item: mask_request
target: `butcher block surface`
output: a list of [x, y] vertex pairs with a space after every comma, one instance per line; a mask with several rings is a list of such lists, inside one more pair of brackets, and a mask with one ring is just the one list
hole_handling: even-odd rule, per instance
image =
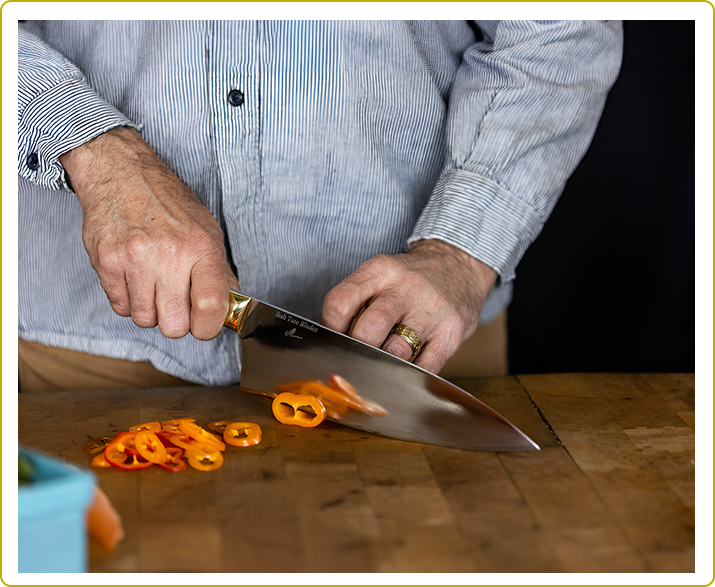
[[695, 572], [695, 374], [554, 374], [454, 380], [510, 420], [542, 447], [538, 452], [482, 453], [393, 440], [326, 422], [313, 429], [279, 424], [271, 414], [271, 401], [230, 387], [95, 391], [19, 394], [19, 443], [88, 467], [91, 457], [81, 450], [91, 437], [110, 436], [135, 424], [191, 416], [202, 426], [213, 420], [254, 421], [264, 430], [261, 444], [246, 448], [228, 447], [223, 468], [209, 473], [188, 469], [174, 474], [156, 467], [144, 470], [91, 469], [123, 520], [126, 537], [112, 554], [90, 540], [90, 572], [354, 572], [465, 573], [488, 572], [628, 572], [689, 573]]

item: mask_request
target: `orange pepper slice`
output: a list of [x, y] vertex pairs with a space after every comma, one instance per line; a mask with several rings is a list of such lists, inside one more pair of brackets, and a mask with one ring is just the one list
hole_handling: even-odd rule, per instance
[[384, 416], [388, 413], [382, 406], [364, 399], [359, 395], [353, 385], [342, 377], [336, 374], [330, 374], [327, 380], [328, 386], [344, 394], [351, 408], [375, 416]]
[[226, 444], [244, 447], [259, 444], [262, 436], [262, 431], [259, 425], [249, 422], [231, 422], [226, 425], [223, 433], [223, 437]]
[[195, 422], [195, 419], [192, 417], [181, 417], [183, 418], [173, 419], [161, 422], [162, 427], [165, 425], [177, 425], [182, 421], [187, 420], [185, 421]]
[[167, 452], [166, 448], [157, 435], [151, 430], [144, 429], [137, 433], [134, 441], [136, 449], [141, 456], [148, 461], [157, 464], [162, 464], [166, 462], [167, 456]]
[[337, 419], [342, 415], [346, 414], [350, 406], [348, 401], [342, 393], [323, 384], [317, 381], [300, 381], [295, 383], [279, 384], [278, 387], [281, 392], [287, 392], [302, 395], [307, 395], [312, 396], [320, 400], [326, 411], [327, 416]]
[[326, 409], [321, 400], [312, 395], [283, 392], [276, 397], [273, 402], [272, 407], [273, 414], [279, 422], [286, 424], [296, 425], [304, 427], [314, 427], [318, 425], [325, 419], [326, 413]]
[[164, 421], [161, 422], [162, 430], [177, 434], [181, 433], [179, 426], [180, 422], [185, 420], [191, 422], [195, 422], [195, 418], [188, 417], [186, 418], [182, 418]]
[[189, 466], [200, 471], [210, 471], [218, 469], [223, 465], [224, 459], [223, 455], [221, 451], [210, 446], [197, 444], [193, 449], [186, 451], [186, 455]]
[[214, 448], [218, 451], [218, 448], [203, 442], [198, 441], [189, 436], [182, 433], [183, 434], [174, 434], [169, 437], [169, 441], [176, 447], [182, 448], [187, 452], [194, 450], [199, 450], [203, 448]]
[[136, 434], [131, 432], [120, 432], [105, 448], [104, 452], [105, 458], [110, 464], [121, 469], [128, 470], [136, 470], [151, 467], [153, 463], [143, 459], [139, 460], [135, 440]]
[[186, 461], [182, 459], [184, 452], [181, 448], [175, 447], [166, 447], [166, 460], [162, 463], [156, 463], [162, 468], [174, 472], [178, 472], [184, 470], [186, 467]]
[[208, 444], [215, 447], [220, 451], [224, 451], [226, 447], [225, 443], [215, 435], [192, 422], [185, 420], [179, 421], [179, 427], [182, 432], [200, 443]]
[[161, 428], [161, 424], [158, 422], [149, 422], [147, 423], [131, 426], [128, 429], [128, 431], [137, 433], [145, 430], [153, 432], [158, 432]]
[[226, 427], [228, 425], [233, 421], [229, 420], [221, 420], [219, 421], [214, 421], [207, 424], [207, 428], [212, 431], [216, 433], [223, 434]]

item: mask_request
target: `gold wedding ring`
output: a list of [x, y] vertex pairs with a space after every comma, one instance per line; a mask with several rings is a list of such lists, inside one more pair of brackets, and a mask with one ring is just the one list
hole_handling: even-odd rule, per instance
[[408, 360], [410, 362], [414, 361], [421, 351], [422, 341], [415, 331], [408, 327], [402, 324], [398, 324], [391, 330], [391, 334], [395, 334], [401, 336], [410, 346], [412, 350], [412, 354]]

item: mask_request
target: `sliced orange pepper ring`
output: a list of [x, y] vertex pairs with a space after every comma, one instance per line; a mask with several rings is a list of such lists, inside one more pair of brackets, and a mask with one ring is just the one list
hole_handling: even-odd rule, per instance
[[272, 408], [274, 415], [279, 422], [286, 424], [290, 424], [305, 427], [314, 427], [318, 425], [325, 419], [326, 413], [326, 409], [321, 400], [311, 395], [299, 394], [285, 392], [278, 395], [273, 401]]
[[105, 447], [104, 454], [107, 461], [114, 466], [126, 470], [136, 470], [150, 467], [153, 463], [144, 459], [138, 455], [135, 445], [135, 433], [127, 432], [120, 432], [115, 439]]
[[137, 433], [143, 431], [147, 430], [153, 432], [157, 432], [161, 430], [161, 424], [158, 422], [150, 422], [146, 423], [132, 426], [128, 427], [128, 431]]
[[224, 451], [226, 447], [224, 442], [215, 435], [192, 422], [184, 420], [179, 422], [179, 427], [182, 432], [198, 442], [211, 445], [221, 451]]
[[166, 460], [162, 463], [156, 463], [162, 468], [174, 472], [178, 472], [184, 470], [186, 467], [186, 461], [182, 459], [184, 452], [181, 448], [175, 447], [166, 447]]
[[186, 421], [195, 422], [195, 419], [192, 417], [183, 417], [181, 418], [173, 419], [165, 421], [160, 422], [162, 426], [167, 425], [177, 425], [182, 421]]
[[212, 431], [217, 433], [222, 434], [227, 426], [233, 421], [230, 420], [224, 420], [220, 421], [214, 421], [207, 424], [207, 428]]
[[185, 452], [189, 465], [193, 468], [200, 471], [211, 471], [219, 468], [223, 465], [224, 459], [223, 455], [221, 451], [210, 446], [197, 444], [191, 449], [187, 449]]
[[325, 408], [327, 415], [332, 418], [339, 419], [341, 415], [346, 414], [350, 406], [348, 399], [340, 392], [317, 381], [299, 381], [299, 382], [279, 384], [278, 387], [281, 392], [287, 392], [302, 395], [307, 395], [315, 397], [320, 400]]
[[177, 434], [181, 433], [179, 426], [179, 422], [184, 421], [195, 422], [195, 418], [188, 417], [186, 418], [182, 418], [164, 421], [161, 422], [162, 430]]
[[167, 449], [156, 434], [152, 431], [146, 429], [136, 433], [135, 442], [136, 449], [141, 456], [148, 461], [157, 464], [162, 464], [166, 462], [167, 456]]
[[203, 448], [206, 448], [218, 450], [218, 448], [210, 444], [198, 441], [189, 436], [182, 433], [183, 434], [174, 434], [169, 437], [170, 442], [176, 447], [182, 448], [186, 451], [195, 450]]
[[225, 443], [235, 446], [250, 446], [260, 443], [262, 435], [262, 430], [257, 424], [248, 422], [231, 422], [226, 425], [223, 434]]

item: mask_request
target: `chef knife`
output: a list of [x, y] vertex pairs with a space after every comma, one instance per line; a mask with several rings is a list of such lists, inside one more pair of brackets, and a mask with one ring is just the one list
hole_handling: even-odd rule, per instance
[[230, 306], [225, 325], [238, 333], [242, 341], [242, 367], [240, 388], [274, 398], [280, 391], [279, 385], [299, 381], [317, 381], [326, 383], [331, 375], [338, 375], [351, 384], [366, 403], [383, 409], [363, 411], [352, 409], [330, 419], [346, 426], [391, 438], [455, 448], [486, 451], [506, 451], [539, 450], [538, 445], [505, 418], [466, 391], [419, 367], [383, 351], [297, 315], [232, 290], [230, 298]]

